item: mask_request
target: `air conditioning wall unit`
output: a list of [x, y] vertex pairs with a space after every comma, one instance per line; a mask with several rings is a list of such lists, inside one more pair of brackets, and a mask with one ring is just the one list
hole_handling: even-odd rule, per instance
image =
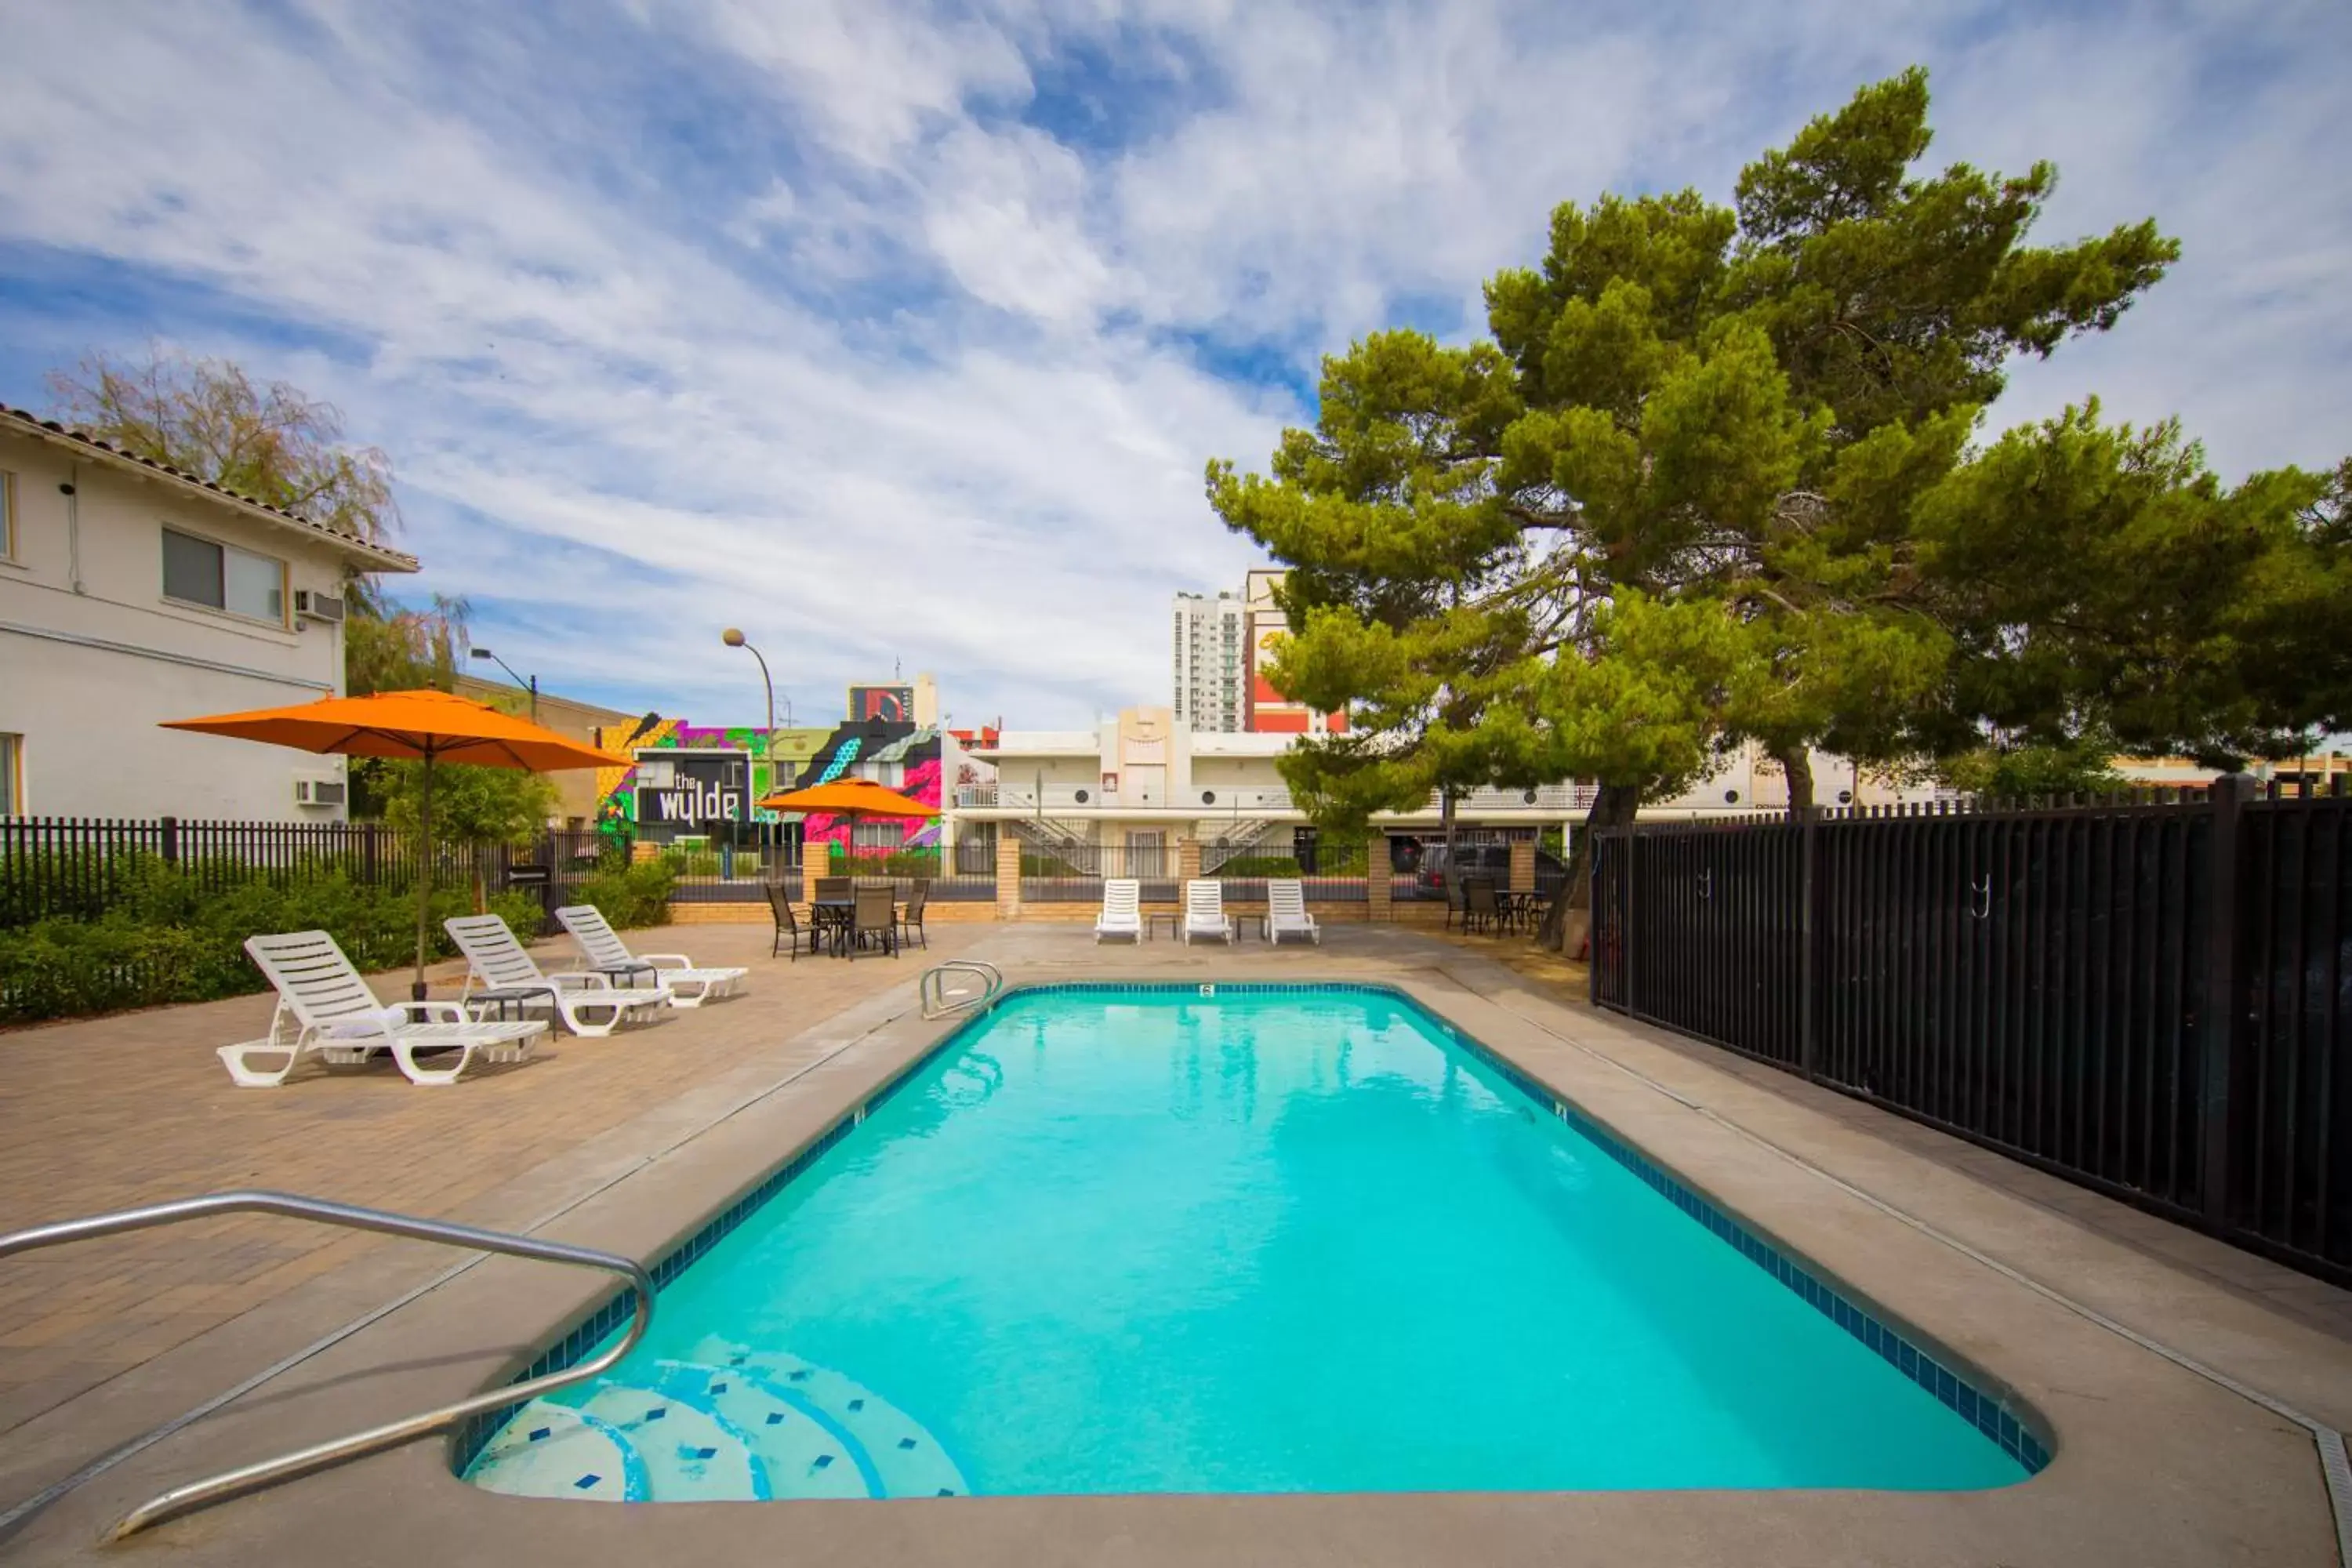
[[298, 777], [295, 781], [295, 801], [298, 805], [313, 806], [334, 806], [345, 804], [347, 797], [347, 783], [340, 778]]
[[295, 611], [297, 618], [329, 623], [341, 623], [346, 617], [345, 601], [341, 596], [297, 588], [294, 595]]

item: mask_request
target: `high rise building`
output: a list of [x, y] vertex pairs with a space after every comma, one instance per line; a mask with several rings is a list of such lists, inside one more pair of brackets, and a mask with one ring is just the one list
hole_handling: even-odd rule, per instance
[[1241, 731], [1244, 727], [1249, 657], [1247, 608], [1243, 598], [1228, 591], [1211, 595], [1181, 592], [1175, 595], [1172, 621], [1173, 715], [1176, 724], [1193, 731]]
[[1174, 598], [1172, 661], [1174, 722], [1192, 731], [1302, 733], [1345, 731], [1344, 715], [1318, 715], [1280, 695], [1259, 670], [1272, 638], [1286, 630], [1286, 621], [1273, 595], [1286, 574], [1276, 568], [1248, 572], [1242, 593], [1178, 594]]

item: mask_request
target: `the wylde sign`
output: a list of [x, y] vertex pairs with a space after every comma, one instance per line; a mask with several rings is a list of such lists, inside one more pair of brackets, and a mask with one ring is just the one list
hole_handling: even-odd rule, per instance
[[753, 817], [748, 760], [740, 751], [693, 751], [667, 748], [637, 752], [635, 789], [636, 819], [642, 825], [704, 828], [715, 824], [749, 822]]

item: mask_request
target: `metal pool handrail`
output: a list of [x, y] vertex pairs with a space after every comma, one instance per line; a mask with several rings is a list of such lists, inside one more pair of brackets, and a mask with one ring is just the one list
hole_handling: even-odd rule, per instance
[[[923, 1017], [928, 1020], [948, 1016], [972, 1008], [984, 1006], [1003, 991], [1005, 983], [1000, 969], [982, 960], [950, 960], [924, 971], [919, 985]], [[947, 978], [955, 973], [977, 973], [983, 979], [984, 988], [982, 994], [950, 996], [946, 989]]]
[[654, 1306], [655, 1283], [641, 1264], [619, 1255], [536, 1238], [273, 1191], [234, 1190], [53, 1223], [0, 1236], [0, 1258], [41, 1247], [226, 1213], [263, 1212], [536, 1259], [603, 1269], [623, 1276], [637, 1298], [627, 1331], [616, 1344], [580, 1363], [372, 1428], [175, 1487], [132, 1510], [106, 1533], [111, 1542], [218, 1500], [411, 1440], [473, 1415], [500, 1409], [594, 1376], [618, 1363], [638, 1343], [649, 1324]]

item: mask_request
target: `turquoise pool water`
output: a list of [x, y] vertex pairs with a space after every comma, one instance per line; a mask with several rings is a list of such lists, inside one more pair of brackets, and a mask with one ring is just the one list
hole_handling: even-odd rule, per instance
[[648, 1340], [605, 1380], [524, 1407], [473, 1459], [470, 1479], [503, 1491], [600, 1498], [1832, 1487], [1970, 1489], [2023, 1479], [2020, 1460], [1868, 1345], [1502, 1076], [1402, 998], [1370, 990], [1191, 993], [1139, 990], [1017, 994], [958, 1038], [664, 1290]]

